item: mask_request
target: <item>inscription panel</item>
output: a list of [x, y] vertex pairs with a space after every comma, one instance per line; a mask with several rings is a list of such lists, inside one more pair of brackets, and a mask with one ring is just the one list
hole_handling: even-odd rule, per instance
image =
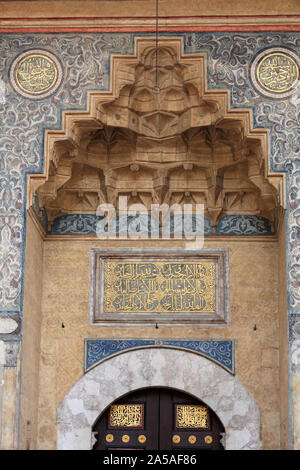
[[209, 429], [209, 416], [207, 407], [200, 405], [175, 405], [175, 423], [176, 429]]
[[102, 324], [106, 322], [122, 323], [159, 323], [172, 324], [227, 323], [229, 311], [228, 282], [228, 255], [226, 250], [201, 250], [200, 252], [171, 250], [143, 250], [139, 251], [129, 250], [125, 253], [120, 250], [105, 250], [93, 249], [92, 254], [91, 297], [91, 324]]
[[135, 429], [144, 427], [144, 404], [119, 404], [117, 405], [111, 405], [109, 413], [109, 428], [131, 428]]
[[107, 260], [105, 264], [104, 295], [104, 312], [204, 312], [215, 313], [215, 262], [210, 262], [173, 262], [169, 263], [164, 261], [156, 262], [114, 262]]

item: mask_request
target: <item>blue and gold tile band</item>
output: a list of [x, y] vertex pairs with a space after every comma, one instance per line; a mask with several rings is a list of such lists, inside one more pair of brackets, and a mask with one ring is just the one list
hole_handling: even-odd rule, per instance
[[145, 348], [154, 347], [177, 349], [188, 351], [205, 357], [215, 362], [232, 374], [235, 374], [235, 340], [183, 340], [161, 339], [85, 339], [85, 373], [94, 367], [113, 356], [133, 350]]

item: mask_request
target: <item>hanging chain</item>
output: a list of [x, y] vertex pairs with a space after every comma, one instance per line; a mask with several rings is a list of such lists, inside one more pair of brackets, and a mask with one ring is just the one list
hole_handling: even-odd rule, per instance
[[155, 65], [155, 86], [153, 91], [159, 94], [160, 90], [158, 82], [158, 56], [159, 52], [158, 48], [159, 34], [158, 28], [159, 22], [159, 0], [156, 0], [156, 24], [155, 37], [156, 49], [156, 53], [155, 60], [156, 58]]

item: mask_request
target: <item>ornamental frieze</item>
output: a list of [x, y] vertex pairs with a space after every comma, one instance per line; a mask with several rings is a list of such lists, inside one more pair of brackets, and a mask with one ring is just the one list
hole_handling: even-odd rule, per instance
[[106, 339], [103, 338], [99, 339], [85, 339], [85, 373], [100, 363], [114, 356], [131, 350], [151, 347], [152, 348], [168, 348], [184, 350], [206, 357], [215, 362], [232, 374], [235, 374], [235, 340], [203, 340], [191, 339], [187, 340], [177, 339], [178, 340], [170, 339]]

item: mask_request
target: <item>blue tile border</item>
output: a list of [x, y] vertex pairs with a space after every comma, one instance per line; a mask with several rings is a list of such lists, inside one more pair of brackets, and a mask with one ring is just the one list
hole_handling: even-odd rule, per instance
[[[260, 235], [272, 235], [275, 233], [272, 229], [270, 221], [262, 216], [237, 214], [233, 215], [226, 215], [218, 221], [216, 232], [213, 230], [211, 221], [205, 216], [203, 226], [205, 235], [233, 235], [237, 236]], [[54, 219], [53, 224], [49, 233], [52, 235], [96, 235], [96, 224], [104, 218], [93, 214], [70, 214], [57, 217]], [[151, 218], [149, 215], [148, 227], [147, 231], [147, 223], [144, 223], [143, 230], [150, 234]], [[41, 216], [37, 215], [46, 230], [45, 214], [42, 212]], [[119, 215], [116, 218], [116, 233], [119, 233]], [[174, 234], [174, 222], [171, 217], [171, 222], [170, 231]], [[127, 225], [133, 218], [137, 219], [138, 215], [134, 217], [130, 216], [125, 224], [127, 230]], [[189, 225], [188, 232], [192, 234], [195, 228]], [[35, 211], [38, 215], [38, 210]], [[159, 228], [157, 228], [158, 232], [159, 234]]]
[[272, 230], [270, 221], [262, 216], [252, 215], [226, 215], [218, 221], [216, 233], [219, 235], [271, 235], [275, 233]]
[[235, 373], [235, 340], [183, 340], [161, 339], [85, 339], [85, 373], [100, 363], [111, 357], [131, 350], [152, 347], [179, 349], [198, 354], [212, 360], [229, 372], [234, 375]]

